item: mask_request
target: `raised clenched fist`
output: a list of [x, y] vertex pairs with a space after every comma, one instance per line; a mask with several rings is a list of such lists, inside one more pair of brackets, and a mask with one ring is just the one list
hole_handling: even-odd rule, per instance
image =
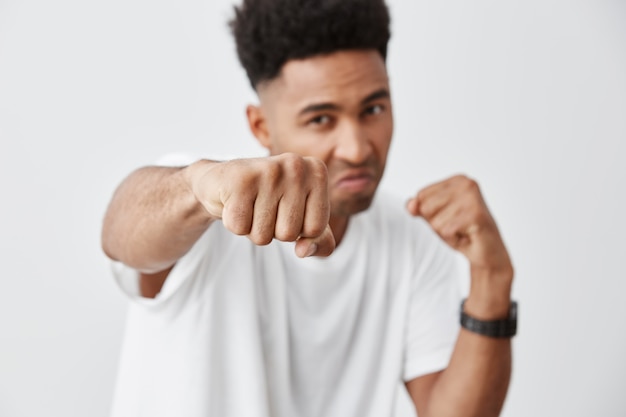
[[469, 261], [472, 268], [493, 271], [511, 271], [512, 267], [510, 258], [495, 222], [487, 207], [476, 181], [462, 175], [458, 175], [424, 188], [406, 204], [410, 214], [422, 216], [440, 236], [444, 240], [452, 247], [465, 255]]
[[192, 190], [197, 199], [205, 208], [211, 217], [221, 220], [228, 230], [238, 235], [245, 235], [256, 245], [265, 245], [276, 239], [283, 241], [296, 241], [296, 254], [301, 257], [314, 255], [327, 256], [335, 249], [335, 241], [328, 225], [330, 213], [327, 172], [325, 164], [318, 159], [287, 153], [264, 158], [242, 159], [223, 162], [207, 162], [194, 169], [191, 180]]

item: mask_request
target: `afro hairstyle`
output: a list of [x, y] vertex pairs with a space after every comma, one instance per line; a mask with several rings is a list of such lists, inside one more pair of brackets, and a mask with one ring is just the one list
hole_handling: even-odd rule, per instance
[[276, 78], [287, 61], [328, 54], [342, 50], [377, 50], [385, 61], [387, 53], [387, 46], [390, 36], [390, 19], [388, 9], [384, 0], [244, 0], [240, 6], [235, 6], [235, 16], [229, 23], [235, 40], [239, 59], [246, 72], [252, 88], [256, 90], [260, 83]]

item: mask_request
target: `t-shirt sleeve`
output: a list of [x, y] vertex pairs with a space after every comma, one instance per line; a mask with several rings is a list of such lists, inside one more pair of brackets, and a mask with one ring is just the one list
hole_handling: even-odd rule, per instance
[[120, 262], [112, 261], [112, 269], [113, 275], [118, 286], [127, 297], [132, 301], [142, 305], [155, 307], [163, 304], [172, 298], [176, 293], [180, 293], [185, 285], [189, 288], [189, 281], [199, 276], [202, 276], [206, 266], [210, 261], [209, 257], [214, 254], [213, 248], [219, 245], [211, 245], [211, 241], [215, 239], [215, 234], [213, 229], [218, 229], [218, 225], [214, 225], [207, 231], [200, 238], [185, 255], [178, 260], [168, 275], [160, 292], [153, 298], [148, 298], [141, 295], [139, 287], [139, 283], [140, 275], [138, 271]]
[[469, 275], [469, 268], [466, 260], [437, 236], [427, 224], [423, 223], [419, 233], [420, 237], [417, 243], [417, 261], [412, 283], [408, 309], [403, 380], [409, 381], [417, 377], [445, 369], [450, 359], [459, 331], [459, 312], [462, 286]]

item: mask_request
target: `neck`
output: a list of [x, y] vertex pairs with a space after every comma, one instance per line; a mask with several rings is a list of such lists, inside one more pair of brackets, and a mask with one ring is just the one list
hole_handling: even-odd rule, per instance
[[329, 221], [329, 225], [333, 234], [336, 244], [338, 247], [343, 238], [347, 229], [348, 221], [350, 216], [331, 216]]

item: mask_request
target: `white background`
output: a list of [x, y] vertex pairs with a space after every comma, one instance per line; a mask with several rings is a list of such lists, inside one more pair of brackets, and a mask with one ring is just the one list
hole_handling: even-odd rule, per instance
[[[514, 376], [503, 416], [626, 416], [626, 275], [624, 268], [626, 196], [626, 2], [617, 0], [439, 1], [390, 1], [393, 33], [388, 61], [397, 126], [384, 186], [408, 196], [426, 184], [462, 171], [479, 180], [514, 258], [517, 274], [514, 292], [521, 305], [520, 332], [514, 343]], [[45, 416], [107, 416], [124, 324], [126, 301], [114, 285], [107, 262], [98, 245], [102, 215], [115, 186], [132, 170], [172, 151], [249, 155], [260, 153], [244, 123], [244, 105], [255, 99], [237, 62], [226, 22], [231, 15], [230, 1], [164, 0], [84, 1], [0, 0], [0, 417]]]

